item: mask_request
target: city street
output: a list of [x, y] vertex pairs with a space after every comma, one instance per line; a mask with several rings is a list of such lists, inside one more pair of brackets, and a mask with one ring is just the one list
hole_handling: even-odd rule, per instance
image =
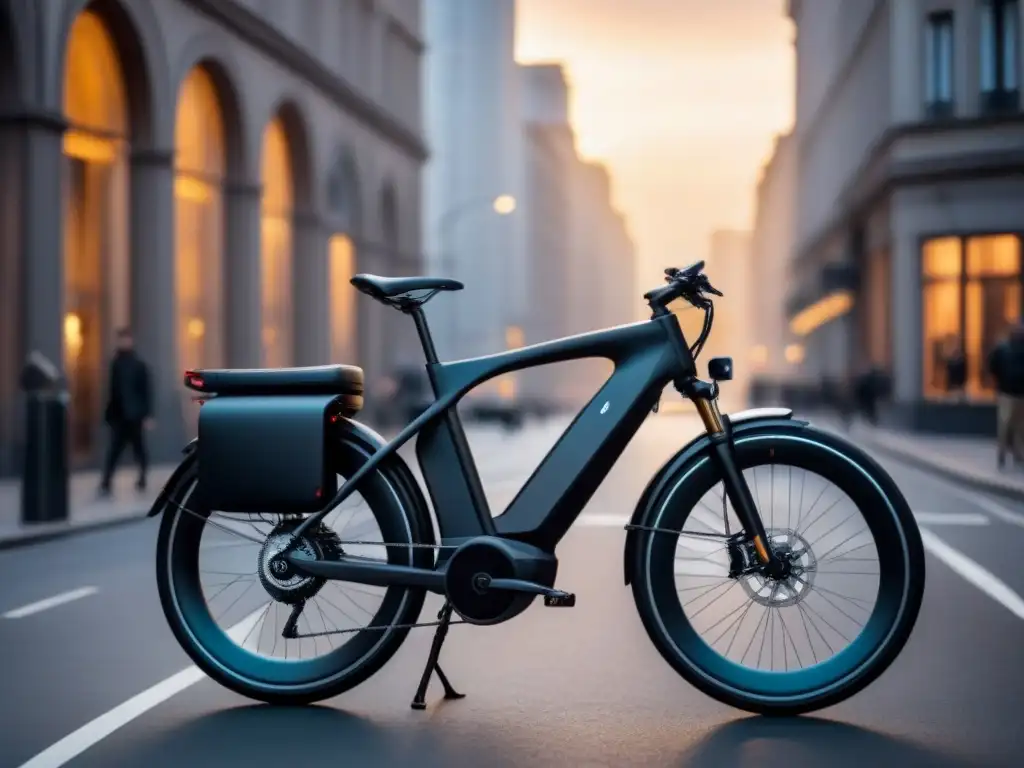
[[[811, 717], [772, 720], [748, 716], [718, 704], [689, 686], [664, 662], [645, 635], [622, 575], [623, 526], [651, 474], [699, 429], [690, 415], [664, 414], [651, 417], [559, 549], [558, 586], [578, 595], [575, 609], [546, 609], [539, 601], [521, 617], [497, 627], [453, 627], [440, 661], [464, 700], [443, 702], [436, 680], [429, 691], [426, 712], [409, 708], [434, 630], [416, 629], [389, 665], [359, 688], [315, 708], [285, 709], [254, 704], [219, 687], [194, 670], [167, 627], [158, 603], [153, 562], [158, 523], [152, 519], [0, 553], [0, 697], [6, 704], [0, 732], [0, 767], [28, 764], [37, 768], [233, 766], [459, 766], [787, 766], [1016, 766], [1024, 740], [1020, 719], [1024, 674], [1024, 577], [1024, 505], [993, 499], [892, 460], [880, 459], [902, 487], [925, 532], [929, 552], [925, 601], [915, 632], [903, 653], [885, 675], [852, 700]], [[564, 422], [530, 427], [514, 436], [486, 430], [470, 435], [493, 506], [502, 508], [563, 427]], [[428, 601], [422, 619], [431, 621], [440, 601]]]

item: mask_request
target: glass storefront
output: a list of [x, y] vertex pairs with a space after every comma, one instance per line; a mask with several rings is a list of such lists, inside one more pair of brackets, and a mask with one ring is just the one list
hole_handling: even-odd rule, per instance
[[991, 234], [974, 236], [933, 238], [925, 242], [922, 249], [923, 335], [923, 394], [928, 399], [942, 399], [959, 395], [950, 385], [946, 363], [958, 349], [964, 353], [967, 370], [966, 385], [963, 392], [970, 400], [986, 401], [995, 398], [994, 384], [987, 370], [987, 358], [993, 347], [1003, 338], [1010, 327], [1021, 319], [1021, 236], [1014, 234]]

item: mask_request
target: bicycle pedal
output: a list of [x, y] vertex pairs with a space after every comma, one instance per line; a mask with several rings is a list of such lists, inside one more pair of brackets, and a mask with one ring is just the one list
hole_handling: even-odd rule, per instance
[[565, 607], [570, 608], [575, 606], [576, 598], [575, 594], [564, 592], [558, 592], [544, 596], [544, 603], [545, 607]]

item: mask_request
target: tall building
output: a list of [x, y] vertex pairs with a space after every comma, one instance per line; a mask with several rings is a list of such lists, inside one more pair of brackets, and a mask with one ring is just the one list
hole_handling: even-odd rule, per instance
[[106, 442], [102, 429], [107, 368], [116, 328], [130, 325], [154, 378], [157, 426], [150, 444], [156, 460], [173, 459], [194, 423], [195, 407], [183, 392], [181, 370], [192, 367], [315, 364], [334, 360], [357, 361], [366, 369], [371, 406], [375, 384], [406, 354], [405, 341], [392, 341], [392, 314], [356, 293], [347, 281], [355, 270], [399, 275], [420, 272], [420, 176], [426, 153], [420, 126], [421, 3], [411, 0], [312, 3], [217, 0], [52, 0], [41, 2], [0, 1], [0, 455], [0, 473], [16, 470], [23, 431], [17, 372], [29, 351], [40, 351], [66, 372], [70, 393], [70, 438], [74, 467], [95, 464]]
[[425, 233], [430, 272], [464, 281], [466, 291], [438, 296], [428, 306], [427, 313], [442, 359], [490, 354], [505, 348], [509, 329], [519, 325], [525, 308], [525, 275], [522, 266], [522, 207], [523, 159], [518, 66], [514, 62], [515, 0], [433, 0], [423, 4], [429, 49], [425, 63], [427, 141], [433, 154], [426, 170]]
[[[706, 375], [706, 363], [711, 357], [726, 356], [734, 359], [734, 380], [723, 386], [722, 395], [726, 407], [735, 409], [745, 404], [751, 373], [751, 366], [745, 359], [750, 348], [750, 335], [752, 312], [751, 300], [752, 252], [751, 232], [719, 229], [711, 234], [710, 248], [705, 270], [711, 284], [725, 295], [716, 299], [713, 330], [698, 362], [700, 375]], [[700, 315], [699, 309], [690, 314]], [[691, 320], [686, 327], [693, 327]], [[687, 339], [692, 343], [696, 337]]]
[[795, 216], [796, 172], [796, 149], [791, 133], [777, 137], [770, 159], [763, 168], [756, 190], [755, 220], [751, 238], [750, 346], [749, 353], [737, 356], [737, 363], [761, 384], [772, 388], [798, 377], [802, 367], [804, 348], [791, 333], [786, 312], [786, 301], [789, 284], [788, 269], [793, 246], [793, 227]]
[[[569, 87], [563, 68], [557, 64], [539, 64], [522, 66], [526, 180], [524, 218], [530, 308], [523, 320], [524, 340], [529, 344], [633, 321], [642, 300], [635, 292], [635, 253], [625, 217], [615, 209], [609, 172], [603, 165], [582, 160], [577, 153], [573, 131], [568, 118]], [[578, 405], [593, 395], [610, 372], [610, 364], [601, 360], [587, 360], [542, 368], [521, 374], [523, 393], [528, 397], [565, 405]]]
[[[573, 246], [573, 175], [579, 162], [574, 135], [568, 116], [568, 84], [562, 66], [557, 64], [522, 65], [525, 184], [522, 210], [526, 231], [525, 246], [529, 310], [522, 322], [523, 342], [533, 343], [570, 334], [571, 308], [567, 300], [572, 291], [571, 257]], [[562, 399], [567, 366], [550, 365], [520, 373], [521, 393], [524, 399], [536, 402]]]
[[[806, 370], [819, 378], [842, 378], [872, 363], [891, 373], [893, 398], [884, 416], [893, 425], [930, 430], [991, 432], [994, 427], [994, 385], [984, 366], [988, 352], [1021, 313], [1021, 201], [1024, 197], [1024, 129], [1020, 97], [1024, 68], [1021, 52], [1024, 9], [1018, 0], [955, 0], [942, 4], [912, 0], [790, 0], [787, 11], [797, 25], [797, 115], [794, 135], [799, 155], [796, 232], [789, 307], [793, 330], [806, 339]], [[948, 390], [944, 363], [950, 349], [963, 347], [968, 367], [966, 400]]]

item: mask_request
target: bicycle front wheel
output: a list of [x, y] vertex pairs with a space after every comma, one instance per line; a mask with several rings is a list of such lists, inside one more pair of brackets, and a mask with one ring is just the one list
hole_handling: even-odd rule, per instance
[[908, 505], [893, 481], [870, 457], [837, 436], [805, 427], [799, 431], [745, 434], [736, 438], [737, 465], [747, 480], [774, 548], [788, 563], [786, 576], [771, 580], [748, 565], [754, 561], [732, 538], [743, 529], [728, 501], [717, 470], [708, 456], [689, 464], [649, 508], [642, 530], [634, 542], [632, 583], [636, 604], [647, 632], [663, 657], [692, 685], [725, 704], [761, 714], [792, 715], [824, 708], [849, 698], [873, 681], [893, 662], [908, 640], [920, 609], [924, 584], [924, 554], [919, 531]]

